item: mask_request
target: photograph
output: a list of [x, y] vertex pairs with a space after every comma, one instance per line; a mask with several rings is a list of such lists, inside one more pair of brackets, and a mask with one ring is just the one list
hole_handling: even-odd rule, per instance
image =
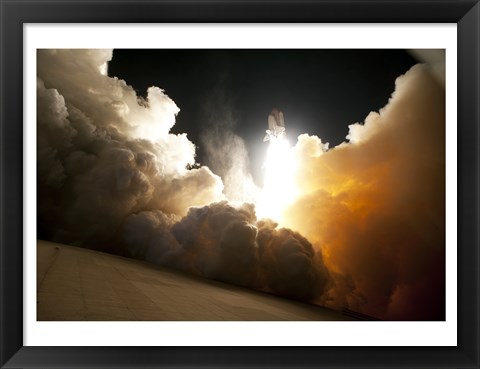
[[445, 49], [207, 49], [36, 49], [37, 287], [36, 321], [446, 321], [446, 118]]

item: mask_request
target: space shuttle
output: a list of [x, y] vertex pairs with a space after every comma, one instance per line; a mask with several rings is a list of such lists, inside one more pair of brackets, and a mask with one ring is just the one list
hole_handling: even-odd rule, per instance
[[263, 140], [264, 142], [272, 139], [273, 138], [282, 138], [285, 134], [285, 127], [284, 116], [282, 112], [274, 108], [268, 117], [268, 128], [266, 131], [266, 135]]

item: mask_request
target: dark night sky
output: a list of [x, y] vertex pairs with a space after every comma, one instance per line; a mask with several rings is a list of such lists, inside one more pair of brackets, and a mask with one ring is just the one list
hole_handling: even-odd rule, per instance
[[394, 80], [418, 62], [407, 52], [403, 50], [265, 50], [197, 50], [171, 49], [131, 50], [115, 49], [109, 67], [109, 75], [123, 79], [137, 90], [138, 95], [146, 95], [146, 89], [153, 85], [164, 89], [166, 94], [172, 98], [180, 109], [172, 133], [187, 133], [190, 140], [197, 145], [197, 161], [206, 165], [200, 137], [203, 131], [211, 128], [213, 124], [228, 127], [245, 140], [252, 166], [254, 177], [257, 181], [267, 145], [262, 142], [267, 126], [267, 118], [273, 107], [284, 112], [288, 138], [291, 144], [295, 144], [297, 136], [302, 133], [315, 134], [332, 147], [344, 141], [350, 124], [363, 121], [370, 111], [377, 111], [385, 105], [394, 89]]

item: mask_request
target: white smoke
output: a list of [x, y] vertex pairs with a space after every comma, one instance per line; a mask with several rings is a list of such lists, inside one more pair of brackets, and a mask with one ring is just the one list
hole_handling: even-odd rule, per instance
[[195, 146], [184, 135], [168, 134], [175, 121], [175, 116], [179, 111], [175, 104], [160, 88], [151, 87], [145, 100], [137, 97], [135, 91], [122, 80], [101, 74], [101, 67], [112, 58], [112, 52], [103, 50], [38, 50], [38, 140], [39, 228], [43, 236], [57, 241], [109, 250], [118, 251], [120, 241], [118, 235], [128, 215], [150, 210], [160, 211], [168, 215], [184, 216], [191, 206], [202, 205], [223, 199], [221, 179], [205, 167], [189, 170], [188, 166], [195, 163]]

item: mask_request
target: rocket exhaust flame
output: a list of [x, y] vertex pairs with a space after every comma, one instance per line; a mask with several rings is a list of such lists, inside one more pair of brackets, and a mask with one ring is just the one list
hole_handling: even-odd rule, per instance
[[[264, 184], [257, 202], [257, 215], [261, 218], [270, 218], [282, 224], [282, 213], [288, 206], [294, 202], [298, 192], [295, 181], [296, 175], [296, 165], [295, 160], [291, 146], [285, 136], [285, 126], [283, 114], [275, 109], [269, 117], [269, 129], [266, 138], [269, 142], [264, 167], [265, 171]], [[274, 122], [278, 121], [278, 125]]]

